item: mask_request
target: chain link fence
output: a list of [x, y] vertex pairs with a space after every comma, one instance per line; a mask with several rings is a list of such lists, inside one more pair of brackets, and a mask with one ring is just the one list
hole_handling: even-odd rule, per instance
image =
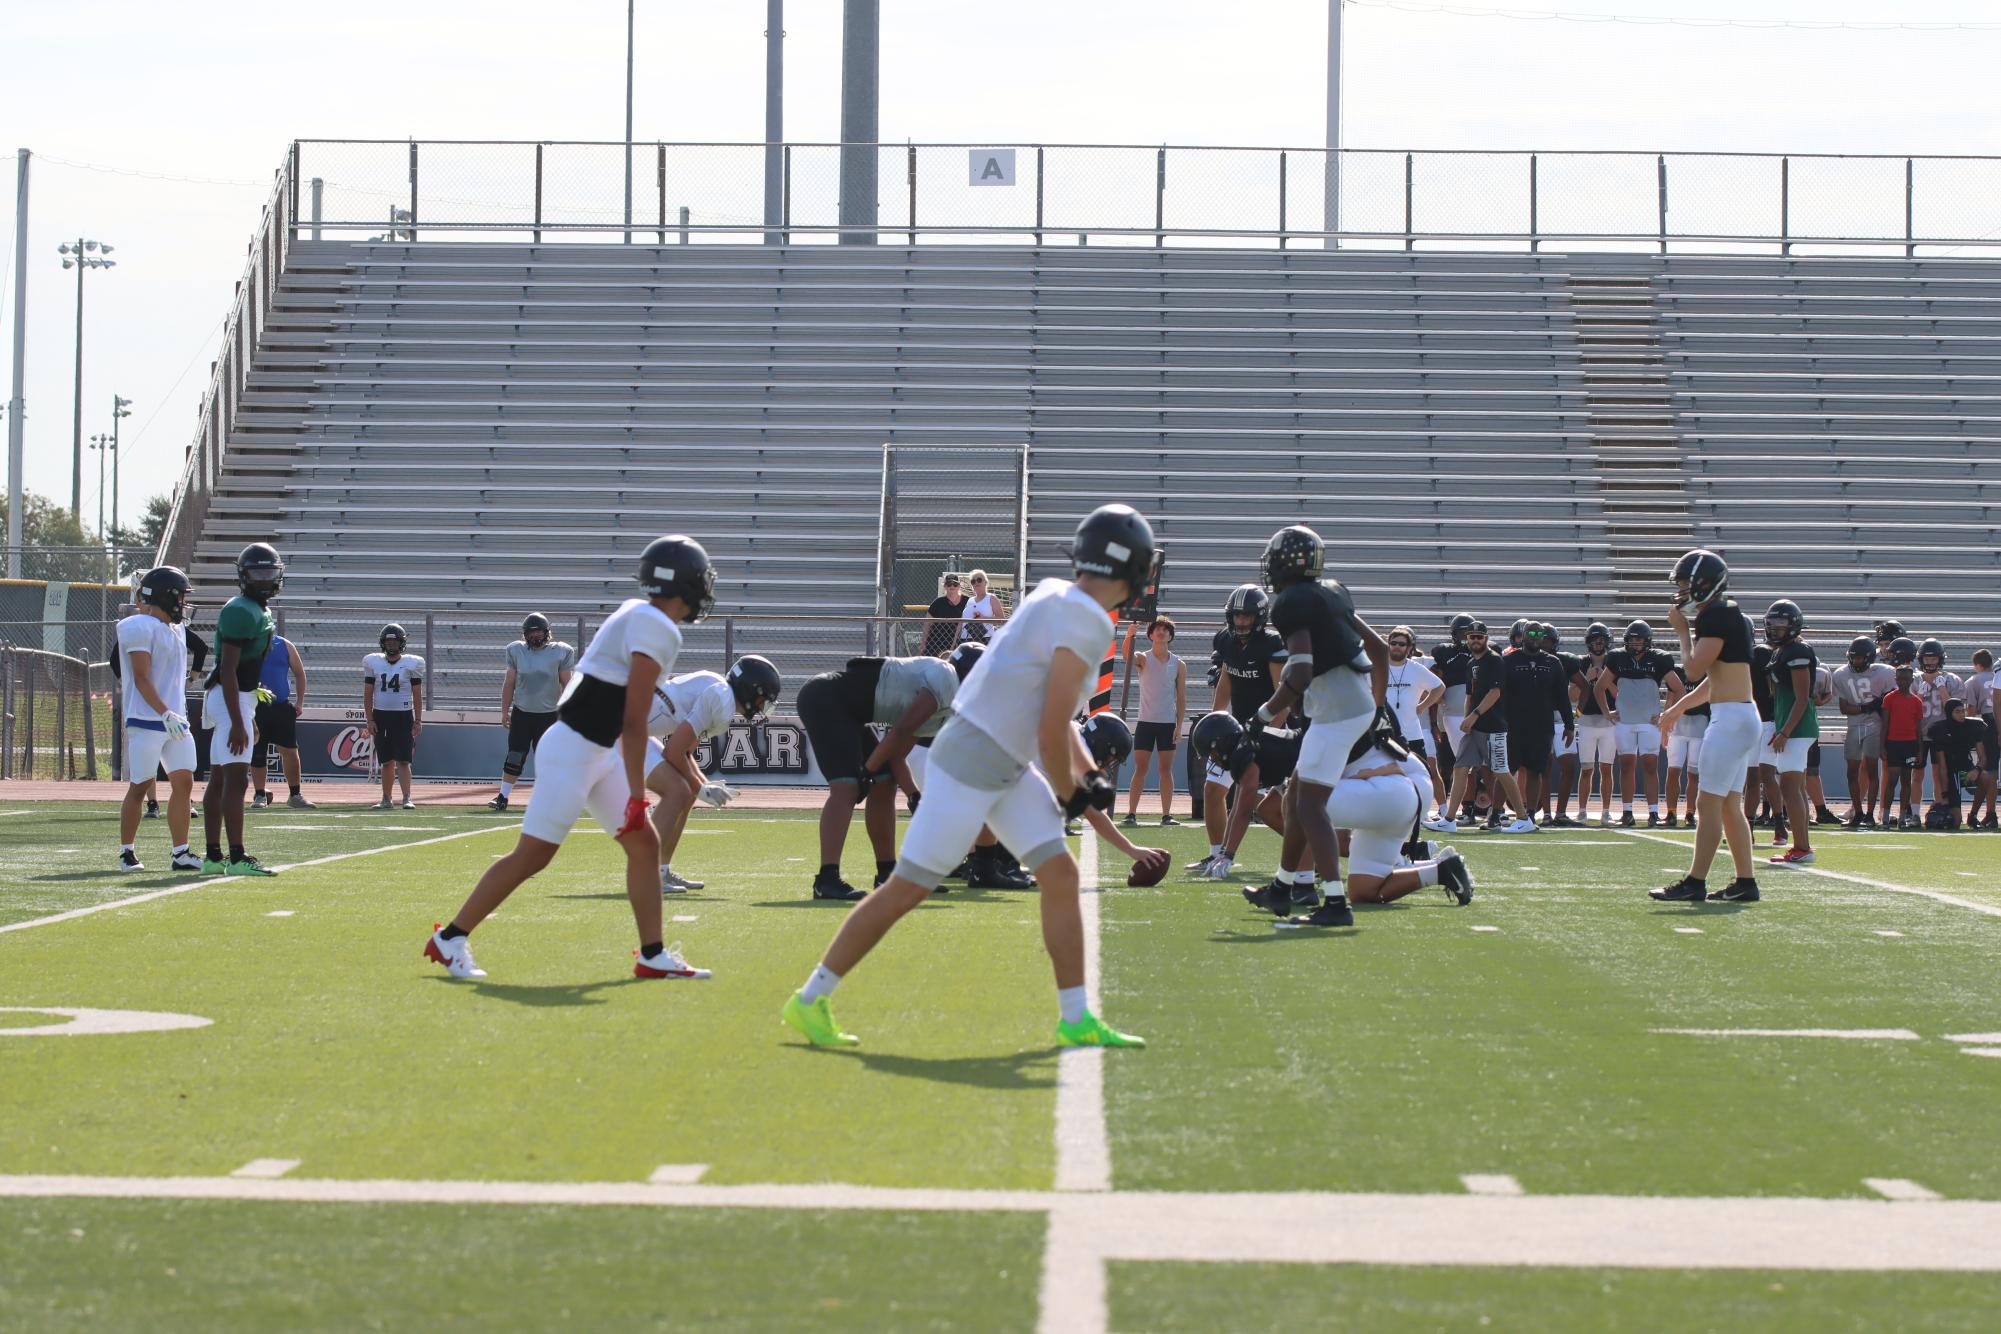
[[107, 665], [28, 648], [0, 646], [0, 779], [88, 780], [116, 777], [120, 731], [115, 722], [115, 686]]

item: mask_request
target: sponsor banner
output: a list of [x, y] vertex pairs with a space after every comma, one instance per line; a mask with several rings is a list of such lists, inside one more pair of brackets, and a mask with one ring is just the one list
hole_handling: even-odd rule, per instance
[[[823, 781], [811, 754], [803, 727], [794, 720], [774, 720], [763, 725], [734, 724], [725, 735], [698, 748], [696, 758], [704, 772], [736, 784], [818, 785]], [[506, 749], [506, 730], [499, 726], [496, 713], [489, 722], [440, 722], [428, 712], [422, 732], [416, 739], [412, 771], [418, 780], [497, 782]], [[328, 717], [349, 711], [312, 708], [298, 724], [299, 753], [305, 778], [366, 777], [377, 772], [373, 741], [360, 718]], [[523, 779], [533, 782], [534, 770], [532, 758]]]

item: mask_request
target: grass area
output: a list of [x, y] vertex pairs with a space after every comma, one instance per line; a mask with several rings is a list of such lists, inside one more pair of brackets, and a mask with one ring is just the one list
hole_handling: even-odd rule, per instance
[[[670, 933], [715, 980], [644, 985], [629, 979], [633, 932], [611, 840], [586, 832], [476, 935], [487, 982], [455, 985], [418, 955], [425, 935], [514, 838], [517, 821], [469, 809], [297, 812], [279, 808], [251, 815], [251, 847], [273, 864], [342, 859], [0, 935], [0, 1008], [0, 1068], [0, 1173], [224, 1176], [254, 1158], [300, 1159], [290, 1178], [641, 1182], [659, 1165], [705, 1165], [702, 1182], [1047, 1190], [1055, 1169], [1054, 1003], [1032, 895], [955, 892], [924, 905], [840, 989], [837, 1012], [867, 1045], [837, 1054], [803, 1048], [775, 1019], [844, 914], [807, 896], [816, 859], [812, 813], [699, 813], [675, 866], [709, 888], [669, 902]], [[2001, 1032], [2001, 915], [2000, 839], [1979, 835], [1823, 834], [1821, 868], [1963, 901], [1774, 869], [1755, 907], [1666, 908], [1643, 895], [1684, 865], [1686, 836], [1587, 831], [1461, 836], [1481, 889], [1467, 910], [1428, 890], [1337, 933], [1280, 932], [1225, 885], [1126, 890], [1108, 852], [1102, 935], [1104, 1014], [1152, 1045], [1104, 1057], [1105, 1107], [1117, 1190], [1459, 1192], [1462, 1173], [1512, 1174], [1530, 1194], [1869, 1197], [1863, 1178], [1907, 1178], [1954, 1199], [2001, 1199], [2001, 1060], [1970, 1056], [1949, 1036]], [[70, 1199], [0, 1201], [0, 1328], [152, 1323], [162, 1328], [383, 1327], [477, 1319], [503, 1328], [696, 1322], [719, 1327], [1024, 1328], [1035, 1323], [1042, 1216]], [[1112, 1266], [1113, 1329], [1540, 1327], [1687, 1328], [1965, 1328], [2001, 1296], [1996, 1276], [1129, 1264]], [[111, 806], [0, 806], [0, 926], [188, 883], [187, 877], [117, 874]], [[50, 1022], [33, 1007], [88, 1006], [202, 1015], [202, 1029], [42, 1040], [5, 1031]], [[1914, 1041], [1668, 1036], [1676, 1028], [1909, 1029]], [[1199, 829], [1147, 833], [1184, 861], [1201, 850]], [[1268, 867], [1273, 837], [1257, 830], [1241, 864]], [[164, 862], [164, 825], [146, 822], [140, 852]], [[849, 878], [869, 874], [860, 828], [849, 843]]]

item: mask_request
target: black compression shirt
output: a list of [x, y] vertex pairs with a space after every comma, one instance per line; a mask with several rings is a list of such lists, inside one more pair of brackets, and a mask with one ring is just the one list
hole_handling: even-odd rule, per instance
[[1270, 665], [1275, 662], [1282, 665], [1287, 656], [1284, 640], [1268, 627], [1260, 627], [1246, 642], [1229, 629], [1218, 632], [1213, 642], [1215, 662], [1230, 679], [1228, 710], [1238, 721], [1247, 723], [1275, 692]]

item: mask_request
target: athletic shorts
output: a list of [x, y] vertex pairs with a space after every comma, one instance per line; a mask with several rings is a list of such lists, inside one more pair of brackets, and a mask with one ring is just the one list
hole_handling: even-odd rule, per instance
[[1136, 751], [1158, 751], [1173, 752], [1177, 747], [1177, 728], [1174, 722], [1147, 722], [1141, 721], [1134, 726], [1134, 747]]
[[1699, 790], [1702, 794], [1724, 796], [1741, 793], [1761, 742], [1759, 721], [1754, 704], [1742, 702], [1718, 702], [1711, 705], [1711, 721], [1702, 738]]
[[1844, 759], [1851, 763], [1879, 760], [1883, 755], [1883, 733], [1879, 720], [1875, 726], [1859, 730], [1855, 725], [1855, 720], [1851, 720], [1850, 727], [1844, 739]]
[[1349, 754], [1373, 721], [1373, 713], [1363, 713], [1351, 717], [1327, 720], [1315, 719], [1301, 739], [1299, 756], [1294, 775], [1302, 781], [1332, 788], [1339, 780], [1349, 761]]
[[[1608, 720], [1579, 726], [1577, 732], [1577, 747], [1581, 765], [1609, 765], [1617, 758], [1617, 727]], [[1601, 719], [1603, 715], [1592, 715]]]
[[135, 719], [126, 721], [124, 734], [126, 782], [139, 785], [154, 779], [162, 767], [169, 774], [185, 771], [192, 773], [196, 762], [196, 744], [191, 730], [180, 737], [169, 741], [162, 724], [156, 721]]
[[1408, 737], [1404, 739], [1404, 744], [1411, 754], [1420, 758], [1428, 756], [1429, 752], [1429, 743], [1423, 736], [1418, 737]]
[[632, 794], [628, 789], [620, 747], [595, 745], [560, 720], [546, 731], [534, 751], [537, 775], [523, 819], [522, 834], [551, 844], [562, 844], [582, 813], [588, 811], [607, 833], [615, 836], [623, 821], [625, 806]]
[[[532, 712], [516, 708], [510, 713], [506, 747], [509, 758], [519, 754], [524, 762], [535, 750], [541, 738], [558, 719], [557, 712]], [[515, 771], [517, 777], [520, 771], [518, 766]]]
[[1515, 768], [1532, 772], [1539, 772], [1548, 766], [1552, 753], [1552, 739], [1548, 728], [1541, 719], [1533, 718], [1511, 725], [1505, 735], [1507, 753]]
[[905, 763], [913, 785], [920, 793], [924, 790], [928, 768], [929, 748], [925, 746], [912, 747], [905, 757]]
[[1654, 723], [1633, 724], [1620, 722], [1615, 725], [1617, 753], [1621, 756], [1633, 755], [1643, 758], [1657, 756], [1661, 749], [1661, 737], [1658, 725]]
[[1351, 830], [1347, 874], [1380, 878], [1386, 876], [1401, 863], [1403, 847], [1424, 804], [1418, 788], [1407, 778], [1400, 775], [1361, 779], [1343, 779], [1335, 785], [1328, 801], [1329, 816], [1337, 827]]
[[1551, 745], [1553, 757], [1576, 756], [1579, 752], [1579, 744], [1574, 722], [1568, 742], [1565, 738], [1565, 726], [1560, 714], [1553, 714]]
[[288, 701], [274, 701], [268, 704], [259, 703], [254, 710], [257, 738], [253, 745], [253, 765], [260, 769], [266, 766], [270, 748], [297, 749], [297, 709]]
[[249, 725], [243, 749], [232, 752], [227, 747], [230, 723], [222, 688], [219, 684], [209, 688], [204, 700], [204, 722], [213, 727], [209, 758], [211, 766], [252, 763], [255, 734], [254, 716], [255, 712], [254, 695], [250, 692], [239, 692], [239, 706], [246, 714], [245, 722]]
[[1774, 751], [1769, 740], [1763, 743], [1761, 751], [1761, 764], [1768, 764], [1781, 774], [1803, 774], [1806, 770], [1810, 751], [1814, 743], [1813, 738], [1793, 737], [1784, 742], [1784, 750]]
[[1989, 773], [2001, 773], [2001, 729], [1997, 729], [1997, 720], [1995, 716], [1989, 715], [1983, 718], [1987, 734], [1986, 747], [1986, 768]]
[[1919, 743], [1914, 740], [1885, 740], [1883, 758], [1890, 768], [1916, 771], [1922, 768], [1923, 762]]
[[868, 723], [856, 719], [872, 716], [875, 681], [866, 682], [867, 701], [858, 709], [863, 683], [856, 678], [861, 674], [844, 670], [815, 676], [800, 687], [795, 706], [823, 778], [827, 781], [857, 780], [877, 741]]
[[376, 710], [374, 717], [376, 731], [375, 742], [377, 757], [381, 763], [399, 762], [410, 763], [414, 755], [414, 714], [407, 711], [388, 711]]
[[1511, 773], [1508, 734], [1504, 731], [1489, 732], [1476, 730], [1465, 735], [1461, 751], [1461, 762], [1496, 773]]
[[1699, 770], [1703, 748], [1704, 734], [1691, 735], [1674, 732], [1667, 739], [1667, 765], [1670, 770]]
[[982, 826], [990, 827], [1000, 842], [1010, 848], [1031, 872], [1067, 851], [1063, 830], [1063, 815], [1050, 784], [1038, 769], [1029, 766], [1004, 787], [992, 790], [974, 786], [941, 767], [939, 773], [925, 773], [924, 799], [908, 825], [895, 873], [926, 889], [935, 889], [975, 844]]

